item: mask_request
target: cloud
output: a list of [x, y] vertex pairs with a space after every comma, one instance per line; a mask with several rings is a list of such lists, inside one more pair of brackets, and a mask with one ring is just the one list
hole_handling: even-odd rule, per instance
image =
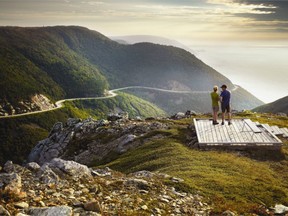
[[123, 0], [24, 0], [0, 0], [0, 25], [41, 25], [82, 25], [100, 31], [107, 32], [112, 35], [127, 34], [148, 34], [163, 35], [174, 38], [220, 38], [224, 40], [227, 38], [248, 37], [254, 38], [261, 37], [260, 33], [269, 37], [287, 37], [288, 26], [287, 22], [288, 1], [242, 0], [181, 0], [177, 1], [173, 0], [137, 0], [133, 1]]

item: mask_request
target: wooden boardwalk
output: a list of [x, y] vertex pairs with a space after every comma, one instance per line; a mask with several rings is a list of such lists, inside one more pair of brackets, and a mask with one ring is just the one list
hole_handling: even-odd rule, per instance
[[[281, 148], [283, 142], [275, 136], [272, 132], [263, 125], [252, 122], [253, 126], [252, 127], [245, 123], [244, 119], [233, 119], [231, 125], [228, 125], [228, 122], [225, 122], [225, 125], [217, 124], [219, 125], [213, 125], [211, 119], [194, 119], [194, 123], [196, 130], [198, 141], [200, 147], [215, 147], [219, 146], [234, 147], [259, 147], [261, 146], [266, 147]], [[255, 133], [255, 125], [260, 132]], [[254, 126], [254, 131], [252, 130]]]

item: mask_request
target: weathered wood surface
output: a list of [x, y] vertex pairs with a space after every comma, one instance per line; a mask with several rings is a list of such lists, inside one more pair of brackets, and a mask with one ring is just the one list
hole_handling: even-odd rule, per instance
[[283, 142], [279, 139], [268, 129], [265, 126], [256, 124], [250, 120], [248, 125], [246, 120], [240, 119], [233, 119], [231, 125], [228, 125], [228, 122], [225, 122], [225, 125], [217, 124], [219, 125], [213, 125], [211, 119], [194, 119], [194, 122], [196, 130], [199, 146], [261, 146], [272, 146], [281, 147]]
[[283, 133], [283, 137], [286, 138], [288, 137], [288, 129], [286, 128], [280, 128], [280, 129]]

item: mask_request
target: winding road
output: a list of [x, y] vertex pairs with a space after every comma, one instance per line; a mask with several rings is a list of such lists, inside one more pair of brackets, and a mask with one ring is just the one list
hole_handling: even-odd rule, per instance
[[[145, 89], [159, 91], [164, 92], [186, 94], [206, 94], [212, 92], [210, 91], [184, 91], [170, 90], [158, 88], [149, 87], [141, 86], [127, 86], [129, 87], [125, 87], [109, 90], [107, 96], [97, 97], [76, 98], [73, 98], [60, 100], [55, 103], [56, 107], [50, 109], [44, 110], [36, 111], [25, 113], [11, 115], [5, 116], [0, 116], [0, 119], [7, 118], [13, 118], [23, 116], [32, 115], [34, 114], [47, 112], [62, 108], [64, 103], [64, 102], [68, 101], [87, 100], [99, 100], [111, 98], [118, 96], [116, 95], [118, 94], [114, 92], [130, 89]], [[233, 85], [236, 86], [230, 91], [235, 91], [239, 88], [238, 87], [237, 85]]]

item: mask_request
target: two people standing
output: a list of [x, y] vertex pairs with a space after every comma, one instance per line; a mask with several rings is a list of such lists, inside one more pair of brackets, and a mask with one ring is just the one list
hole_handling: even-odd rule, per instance
[[230, 102], [231, 98], [231, 94], [230, 91], [227, 90], [227, 86], [225, 84], [220, 87], [222, 90], [220, 96], [218, 93], [218, 87], [214, 85], [213, 92], [210, 93], [212, 101], [213, 120], [213, 125], [215, 125], [219, 124], [217, 120], [218, 116], [219, 106], [219, 100], [221, 104], [222, 118], [222, 123], [220, 124], [224, 125], [225, 119], [225, 113], [229, 114], [228, 115], [228, 125], [231, 125], [231, 106]]

